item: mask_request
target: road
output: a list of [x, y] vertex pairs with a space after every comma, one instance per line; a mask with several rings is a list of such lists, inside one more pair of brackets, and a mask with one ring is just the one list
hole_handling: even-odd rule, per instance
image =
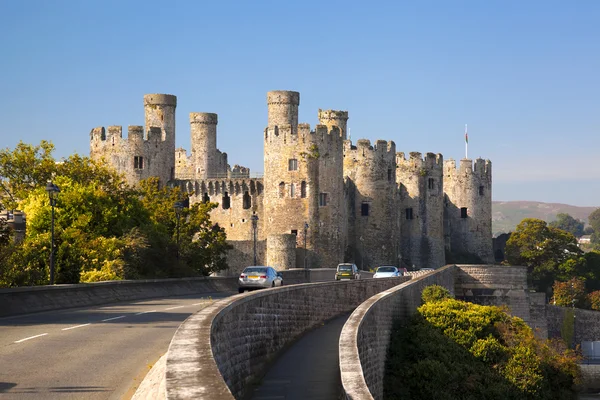
[[176, 330], [187, 317], [210, 304], [213, 300], [229, 296], [229, 293], [212, 293], [120, 303], [108, 305], [39, 313], [0, 319], [0, 399], [115, 399], [130, 398], [152, 365], [165, 353]]

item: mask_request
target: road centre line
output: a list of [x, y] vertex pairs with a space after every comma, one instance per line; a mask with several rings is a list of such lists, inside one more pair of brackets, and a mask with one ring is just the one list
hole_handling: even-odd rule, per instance
[[165, 311], [168, 310], [170, 310], [182, 308], [186, 306], [178, 306], [174, 307], [166, 308]]
[[64, 331], [78, 328], [83, 327], [90, 325], [92, 324], [90, 323], [86, 323], [88, 324], [83, 324], [70, 327], [66, 328], [63, 328], [62, 331]]
[[150, 311], [146, 311], [137, 313], [134, 315], [140, 315], [144, 314], [149, 313], [157, 312], [157, 310], [152, 310]]
[[123, 316], [114, 317], [102, 320], [101, 322], [105, 322], [119, 319], [124, 318], [127, 316], [125, 315], [121, 315]]
[[48, 333], [45, 333], [41, 334], [29, 337], [19, 340], [18, 340], [13, 343], [19, 343], [32, 339], [48, 335]]

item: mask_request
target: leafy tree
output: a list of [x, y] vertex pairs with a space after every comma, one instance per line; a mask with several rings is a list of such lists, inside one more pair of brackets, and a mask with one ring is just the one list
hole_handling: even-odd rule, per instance
[[590, 307], [592, 310], [596, 310], [600, 311], [600, 290], [588, 294], [588, 302], [590, 303]]
[[7, 223], [7, 222], [4, 218], [0, 218], [0, 250], [7, 246], [10, 242], [12, 233], [10, 228]]
[[539, 291], [548, 292], [556, 279], [560, 276], [570, 276], [578, 267], [577, 261], [582, 252], [578, 247], [576, 239], [572, 234], [559, 229], [548, 226], [546, 222], [538, 219], [526, 218], [520, 222], [507, 242], [505, 250], [506, 258], [510, 265], [520, 265], [528, 267], [533, 286]]
[[391, 399], [416, 399], [420, 398], [473, 400], [478, 399], [576, 399], [576, 394], [572, 388], [579, 378], [576, 353], [567, 349], [563, 341], [543, 341], [536, 339], [532, 331], [521, 319], [507, 315], [502, 308], [476, 305], [449, 298], [424, 303], [406, 326], [397, 324], [394, 329], [386, 363], [386, 375], [384, 381], [384, 397]]
[[550, 227], [561, 229], [565, 231], [570, 233], [576, 237], [581, 237], [584, 232], [584, 222], [580, 220], [574, 218], [570, 215], [566, 213], [560, 213], [556, 215], [556, 220], [549, 223]]
[[594, 232], [600, 232], [600, 208], [599, 208], [594, 211], [588, 216], [588, 221]]
[[555, 282], [553, 288], [553, 303], [558, 306], [569, 307], [586, 308], [587, 303], [585, 285], [584, 280], [577, 278], [573, 278], [566, 282]]

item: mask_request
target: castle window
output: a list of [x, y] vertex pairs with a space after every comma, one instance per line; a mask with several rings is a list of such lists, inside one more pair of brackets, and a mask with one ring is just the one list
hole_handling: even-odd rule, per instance
[[433, 178], [429, 178], [428, 181], [428, 189], [434, 189], [434, 180]]
[[292, 183], [290, 186], [290, 197], [293, 198], [295, 197], [295, 184]]
[[244, 195], [243, 196], [243, 209], [250, 209], [252, 204], [251, 197], [248, 191], [245, 191]]
[[461, 218], [467, 218], [468, 216], [468, 211], [466, 207], [463, 207], [460, 209], [461, 213]]
[[231, 199], [227, 192], [224, 192], [224, 194], [222, 198], [222, 208], [225, 209], [229, 209], [230, 207], [230, 203]]
[[301, 183], [301, 198], [306, 198], [307, 195], [306, 190], [306, 183], [307, 182], [303, 181]]
[[143, 169], [144, 165], [143, 164], [143, 157], [141, 156], [134, 156], [134, 169]]
[[484, 195], [484, 186], [479, 186], [479, 195], [482, 196]]
[[291, 234], [292, 234], [297, 236], [298, 234], [298, 230], [294, 229], [295, 230], [291, 230]]
[[388, 181], [392, 181], [393, 176], [392, 173], [393, 172], [391, 168], [387, 170]]
[[298, 168], [298, 164], [297, 159], [289, 159], [288, 167], [289, 171], [296, 171]]
[[405, 211], [406, 220], [412, 220], [413, 218], [413, 209], [411, 208], [406, 208]]
[[369, 204], [367, 203], [362, 203], [361, 206], [361, 215], [364, 216], [368, 216], [369, 214]]
[[327, 202], [328, 198], [327, 193], [320, 193], [319, 196], [319, 206], [327, 206]]
[[205, 203], [206, 203], [210, 202], [210, 198], [208, 194], [209, 193], [204, 193], [203, 195], [202, 202]]
[[284, 182], [280, 182], [279, 187], [279, 198], [283, 198], [285, 194], [285, 184]]

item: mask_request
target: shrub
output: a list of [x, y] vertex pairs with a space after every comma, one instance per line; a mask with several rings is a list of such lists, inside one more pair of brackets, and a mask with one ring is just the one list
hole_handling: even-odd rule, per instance
[[437, 285], [432, 285], [425, 288], [424, 289], [421, 296], [424, 303], [440, 301], [451, 297], [450, 292], [445, 288], [441, 286]]

